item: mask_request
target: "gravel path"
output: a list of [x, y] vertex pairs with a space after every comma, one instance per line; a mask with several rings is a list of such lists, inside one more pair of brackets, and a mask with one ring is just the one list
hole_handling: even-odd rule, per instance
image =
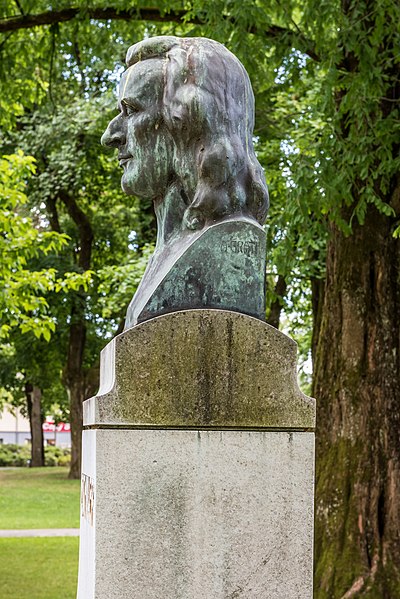
[[21, 537], [74, 537], [79, 536], [79, 528], [65, 528], [63, 529], [46, 529], [12, 530], [0, 530], [0, 538]]

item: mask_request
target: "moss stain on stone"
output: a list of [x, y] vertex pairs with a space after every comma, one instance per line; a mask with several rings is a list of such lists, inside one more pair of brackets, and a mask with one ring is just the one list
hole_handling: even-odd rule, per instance
[[174, 313], [156, 318], [127, 331], [116, 339], [115, 384], [113, 391], [104, 396], [97, 397], [97, 424], [106, 423], [123, 425], [276, 428], [313, 429], [315, 410], [314, 400], [303, 395], [298, 388], [296, 376], [296, 352], [294, 342], [278, 331], [256, 319], [234, 312], [215, 310], [194, 310]]

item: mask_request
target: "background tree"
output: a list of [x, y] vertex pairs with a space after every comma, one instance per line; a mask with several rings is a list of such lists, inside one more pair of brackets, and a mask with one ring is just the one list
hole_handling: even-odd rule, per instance
[[[46, 300], [57, 328], [57, 361], [62, 363], [62, 379], [70, 400], [70, 418], [72, 436], [71, 477], [79, 477], [81, 457], [82, 401], [95, 393], [98, 384], [98, 362], [100, 350], [115, 328], [122, 324], [127, 300], [112, 313], [110, 297], [107, 303], [108, 319], [102, 318], [102, 308], [99, 303], [104, 302], [104, 292], [98, 292], [99, 283], [106, 285], [111, 274], [108, 265], [118, 263], [121, 270], [127, 257], [129, 239], [135, 226], [135, 241], [144, 242], [146, 217], [135, 218], [135, 207], [121, 204], [122, 193], [119, 189], [119, 179], [115, 169], [110, 171], [111, 161], [99, 153], [99, 138], [105, 127], [104, 121], [108, 106], [106, 97], [101, 99], [81, 100], [76, 98], [68, 104], [49, 111], [45, 106], [20, 118], [17, 131], [9, 131], [3, 138], [4, 146], [17, 144], [37, 156], [37, 177], [32, 180], [28, 189], [31, 207], [38, 219], [57, 234], [62, 233], [69, 241], [63, 252], [48, 256], [45, 267], [65, 277], [68, 272], [67, 283], [72, 275], [89, 277], [90, 285], [81, 285], [69, 288], [60, 283], [59, 294], [52, 294]], [[136, 242], [131, 249], [130, 263], [135, 262], [133, 256], [140, 260], [139, 246]]]
[[29, 418], [31, 434], [31, 456], [30, 467], [45, 466], [44, 455], [43, 431], [42, 426], [46, 415], [53, 416], [63, 415], [64, 420], [68, 419], [69, 409], [66, 391], [62, 385], [60, 375], [62, 370], [61, 353], [58, 347], [60, 334], [57, 330], [49, 341], [36, 337], [31, 333], [21, 333], [19, 329], [13, 329], [7, 339], [0, 346], [0, 377], [2, 389], [8, 392], [8, 399], [12, 406], [19, 408], [23, 414]]
[[8, 74], [8, 85], [0, 97], [4, 107], [14, 106], [13, 111], [6, 110], [3, 122], [19, 124], [23, 113], [59, 103], [69, 104], [69, 98], [78, 95], [89, 103], [116, 83], [118, 72], [113, 59], [120, 53], [121, 65], [125, 48], [141, 37], [161, 33], [208, 36], [226, 43], [241, 59], [250, 73], [257, 97], [257, 144], [271, 190], [272, 208], [268, 228], [270, 254], [268, 263], [269, 317], [276, 326], [283, 309], [292, 328], [307, 322], [307, 311], [313, 307], [314, 331], [303, 342], [314, 354], [314, 392], [318, 399], [318, 464], [317, 487], [316, 597], [392, 597], [399, 594], [399, 343], [398, 314], [399, 300], [399, 240], [393, 235], [399, 227], [399, 64], [398, 53], [400, 5], [392, 0], [351, 0], [333, 1], [206, 0], [153, 2], [150, 9], [144, 2], [112, 1], [85, 2], [81, 10], [67, 1], [35, 3], [34, 14], [28, 2], [6, 0], [0, 28], [3, 33], [1, 80]]
[[5, 338], [13, 327], [19, 327], [22, 332], [32, 331], [39, 337], [49, 338], [55, 326], [48, 309], [44, 294], [55, 286], [55, 271], [46, 269], [32, 269], [28, 267], [28, 262], [40, 256], [45, 256], [60, 249], [66, 242], [65, 236], [41, 230], [35, 226], [27, 208], [27, 197], [24, 192], [26, 179], [35, 171], [34, 158], [25, 156], [21, 151], [17, 154], [5, 155], [0, 161], [0, 226], [2, 232], [0, 236], [0, 279], [3, 291], [0, 297], [0, 311], [1, 321], [0, 338]]

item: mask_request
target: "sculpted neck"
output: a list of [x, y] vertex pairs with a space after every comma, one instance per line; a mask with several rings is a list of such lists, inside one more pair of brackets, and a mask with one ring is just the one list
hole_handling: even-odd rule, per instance
[[157, 236], [156, 251], [162, 251], [166, 245], [170, 245], [183, 236], [185, 228], [183, 222], [183, 218], [186, 207], [187, 207], [183, 198], [182, 187], [178, 182], [173, 182], [167, 190], [165, 196], [154, 200], [154, 207], [157, 220]]

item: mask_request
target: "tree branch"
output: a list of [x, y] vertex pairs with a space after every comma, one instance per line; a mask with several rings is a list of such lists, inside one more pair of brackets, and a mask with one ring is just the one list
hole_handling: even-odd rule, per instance
[[[173, 22], [182, 23], [187, 13], [183, 10], [175, 10], [165, 13], [156, 8], [135, 8], [128, 10], [118, 10], [112, 7], [100, 8], [88, 8], [82, 11], [78, 6], [55, 11], [51, 10], [37, 14], [32, 14], [8, 17], [0, 20], [0, 33], [8, 32], [70, 21], [81, 13], [82, 17], [99, 20], [128, 20], [162, 22]], [[255, 26], [248, 28], [249, 33], [274, 39], [280, 37], [286, 37], [289, 43], [296, 46], [314, 60], [319, 62], [320, 58], [316, 52], [312, 41], [305, 38], [300, 32], [273, 25], [266, 29], [260, 29]], [[197, 25], [205, 25], [207, 20], [196, 16], [190, 18], [189, 23]], [[225, 17], [235, 26], [235, 18]]]
[[[186, 13], [185, 11], [172, 11], [169, 13], [162, 14], [160, 10], [155, 8], [146, 8], [140, 9], [135, 8], [128, 10], [119, 10], [110, 7], [104, 8], [89, 8], [83, 11], [80, 7], [72, 7], [56, 11], [52, 10], [36, 14], [7, 17], [0, 21], [0, 32], [12, 31], [46, 25], [65, 22], [73, 19], [80, 13], [90, 19], [107, 20], [137, 20], [161, 22], [181, 22]], [[195, 18], [190, 21], [194, 24], [202, 24], [201, 19]]]
[[76, 225], [78, 229], [79, 233], [80, 246], [78, 264], [84, 270], [89, 270], [91, 266], [91, 255], [94, 236], [91, 224], [88, 217], [78, 205], [74, 197], [61, 190], [58, 195], [60, 199], [64, 204], [69, 215]]
[[56, 202], [56, 198], [51, 196], [46, 202], [46, 207], [50, 225], [52, 231], [59, 233], [61, 233], [61, 229], [59, 219], [57, 207]]
[[20, 0], [15, 0], [15, 4], [16, 4], [21, 14], [21, 15], [25, 15], [25, 13], [19, 1]]

